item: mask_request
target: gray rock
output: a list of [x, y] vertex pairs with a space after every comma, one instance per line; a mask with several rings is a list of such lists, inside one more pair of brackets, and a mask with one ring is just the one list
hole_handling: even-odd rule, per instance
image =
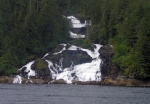
[[112, 58], [114, 55], [114, 53], [112, 47], [108, 45], [104, 45], [100, 50], [99, 53], [100, 51], [100, 56], [102, 60], [101, 67], [101, 69], [102, 79], [106, 77], [111, 77], [112, 79], [116, 79], [118, 77], [119, 73], [119, 66], [116, 64], [112, 62]]

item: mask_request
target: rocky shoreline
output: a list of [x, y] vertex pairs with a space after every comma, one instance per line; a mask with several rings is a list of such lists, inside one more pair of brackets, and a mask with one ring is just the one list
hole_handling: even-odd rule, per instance
[[[115, 86], [141, 86], [145, 87], [146, 86], [150, 87], [150, 81], [146, 81], [138, 80], [133, 77], [128, 77], [120, 76], [119, 71], [119, 69], [115, 64], [111, 63], [111, 59], [113, 56], [113, 54], [112, 47], [108, 46], [103, 46], [99, 51], [101, 59], [102, 59], [101, 68], [101, 75], [102, 81], [98, 80], [92, 81], [89, 80], [85, 82], [86, 81], [77, 81], [74, 79], [73, 79], [71, 84], [76, 85], [98, 85]], [[48, 74], [46, 73], [50, 73], [46, 62], [41, 59], [42, 60], [37, 60], [33, 66], [32, 65], [32, 69], [34, 69], [38, 72], [40, 72], [39, 75], [40, 76], [28, 77], [22, 73], [21, 75], [24, 75], [22, 79], [20, 76], [21, 79], [21, 83], [17, 78], [17, 82], [15, 83], [29, 84], [67, 84], [67, 81], [63, 80], [65, 79], [60, 78], [56, 80], [52, 80], [52, 77]], [[76, 64], [80, 64], [76, 62], [84, 63], [84, 60], [88, 60], [91, 61], [91, 60], [88, 55], [82, 52], [81, 53], [79, 49], [76, 53], [75, 51], [73, 57], [71, 51], [68, 52], [70, 53], [65, 54], [64, 60], [65, 59], [63, 66], [65, 67], [69, 67], [70, 64], [67, 65], [69, 66], [64, 66], [68, 64], [70, 61], [70, 60], [75, 59], [72, 61]], [[13, 84], [14, 78], [17, 77], [13, 75], [11, 76], [0, 76], [0, 83], [11, 84]], [[49, 57], [47, 55], [47, 58], [49, 58], [54, 61], [59, 62], [60, 58], [60, 55], [53, 57], [49, 55]], [[39, 63], [43, 63], [43, 66], [45, 67], [39, 68], [37, 67]], [[55, 48], [58, 49], [60, 48]], [[82, 53], [82, 58], [81, 56]], [[69, 60], [70, 57], [71, 59]], [[80, 61], [83, 60], [82, 62]], [[57, 61], [56, 60], [57, 58]]]
[[101, 83], [101, 85], [105, 85], [116, 86], [129, 86], [142, 87], [150, 87], [150, 81], [145, 81], [132, 78], [122, 78], [118, 77], [118, 78], [114, 80], [110, 78], [105, 78]]
[[[100, 56], [102, 60], [101, 67], [101, 75], [102, 81], [89, 81], [83, 82], [85, 81], [79, 81], [73, 80], [71, 84], [76, 85], [96, 85], [113, 86], [128, 86], [145, 87], [150, 87], [150, 80], [146, 81], [136, 79], [133, 77], [129, 77], [121, 76], [118, 66], [111, 62], [111, 60], [114, 54], [111, 46], [109, 45], [105, 45], [107, 46], [104, 46], [99, 50]], [[56, 80], [52, 80], [52, 79], [49, 75], [47, 76], [39, 76], [38, 78], [36, 77], [31, 77], [29, 80], [26, 75], [26, 77], [22, 78], [22, 84], [67, 84], [65, 80], [60, 78], [61, 79]], [[6, 84], [13, 84], [14, 78], [17, 76], [13, 76], [13, 75], [11, 76], [0, 76], [0, 85], [1, 83]], [[65, 61], [64, 65], [67, 65], [67, 63], [71, 62], [67, 59], [71, 56], [66, 56], [66, 59], [64, 59], [69, 61]], [[48, 68], [46, 67], [43, 68], [47, 70], [43, 70], [43, 72], [40, 70], [39, 70], [41, 73], [47, 73]], [[36, 69], [39, 69], [35, 66], [32, 66]], [[80, 54], [79, 56], [77, 59], [81, 58]], [[55, 57], [55, 62], [57, 58], [58, 57]], [[82, 53], [84, 55], [82, 56], [86, 56], [86, 55]], [[70, 54], [66, 53], [69, 55], [71, 54], [70, 52]], [[87, 57], [85, 57], [86, 59], [87, 61]], [[73, 57], [78, 57], [76, 56], [75, 56]], [[51, 58], [49, 59], [54, 59], [52, 58]], [[58, 62], [59, 60], [59, 59], [57, 60]], [[79, 52], [80, 53], [81, 55], [81, 52]], [[76, 54], [78, 55], [77, 52]], [[76, 62], [75, 60], [74, 62]], [[77, 62], [76, 64], [78, 64]]]
[[[91, 81], [84, 82], [78, 81], [73, 81], [72, 85], [99, 85], [114, 86], [126, 86], [141, 87], [150, 87], [150, 81], [145, 81], [139, 80], [132, 78], [124, 78], [118, 77], [118, 78], [114, 80], [110, 78], [104, 78], [101, 82]], [[48, 79], [40, 78], [32, 78], [32, 82], [26, 78], [23, 78], [22, 80], [22, 84], [65, 84], [67, 83], [63, 80], [61, 80], [49, 81]], [[13, 84], [13, 81], [14, 77], [10, 76], [12, 77], [8, 76], [0, 76], [0, 84]]]

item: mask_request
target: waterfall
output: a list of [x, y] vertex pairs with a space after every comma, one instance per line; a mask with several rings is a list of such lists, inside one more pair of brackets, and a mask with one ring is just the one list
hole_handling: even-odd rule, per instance
[[[84, 81], [82, 82], [91, 81], [101, 81], [100, 65], [101, 61], [100, 57], [98, 56], [100, 55], [98, 51], [99, 51], [99, 50], [102, 46], [97, 44], [93, 44], [95, 45], [94, 51], [92, 51], [88, 49], [86, 49], [72, 45], [71, 45], [69, 49], [68, 47], [68, 50], [72, 50], [77, 51], [75, 50], [79, 49], [83, 51], [87, 52], [88, 55], [92, 57], [93, 60], [91, 62], [87, 63], [85, 63], [77, 65], [71, 65], [71, 67], [69, 68], [64, 69], [64, 71], [58, 74], [57, 74], [56, 78], [57, 80], [62, 79], [66, 81], [67, 84], [72, 83], [72, 81], [78, 79], [77, 81]], [[74, 75], [71, 74], [74, 73]]]
[[16, 84], [21, 84], [22, 82], [22, 77], [18, 75], [14, 78], [13, 83]]
[[[103, 46], [99, 44], [93, 44], [93, 46], [94, 50], [87, 49], [70, 44], [69, 43], [65, 44], [64, 43], [59, 45], [62, 48], [56, 49], [60, 51], [55, 51], [55, 52], [50, 54], [50, 52], [45, 54], [43, 58], [42, 59], [46, 61], [48, 64], [49, 71], [51, 76], [52, 76], [52, 82], [59, 80], [63, 80], [67, 83], [70, 84], [74, 82], [72, 81], [82, 81], [80, 82], [93, 81], [100, 82], [101, 80], [101, 73], [100, 64], [101, 62], [99, 50]], [[77, 64], [73, 61], [71, 61], [75, 59], [70, 59], [69, 56], [66, 60], [66, 56], [64, 59], [65, 52], [81, 52], [80, 55], [82, 52], [89, 57], [91, 61], [87, 61], [87, 60], [83, 63], [79, 63]], [[30, 62], [22, 67], [23, 68], [18, 69], [18, 71], [23, 71], [27, 73], [28, 80], [32, 81], [30, 78], [32, 76], [36, 76], [37, 73], [33, 70], [31, 69], [31, 65], [34, 64], [34, 61], [32, 61]], [[86, 22], [82, 23], [76, 18], [72, 16], [68, 16], [67, 19], [70, 20], [72, 24], [72, 28], [77, 28], [79, 29], [84, 27], [85, 29], [86, 25]], [[73, 33], [71, 30], [70, 35], [70, 37], [75, 38], [85, 38], [86, 36], [85, 34]], [[12, 83], [21, 83], [22, 81], [21, 77], [19, 75], [14, 78], [14, 82]], [[65, 67], [64, 63], [67, 61], [70, 66], [66, 67]], [[51, 58], [51, 57], [48, 56], [52, 56], [52, 61]], [[75, 56], [74, 58], [76, 58]]]

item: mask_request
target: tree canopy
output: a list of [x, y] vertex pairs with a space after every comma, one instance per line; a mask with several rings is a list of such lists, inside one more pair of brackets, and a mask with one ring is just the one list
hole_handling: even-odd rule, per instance
[[69, 36], [68, 29], [68, 25], [66, 20], [62, 15], [62, 14], [59, 9], [57, 2], [54, 0], [1, 0], [0, 3], [0, 56], [0, 74], [10, 74], [16, 72], [16, 69], [20, 66], [24, 64], [28, 61], [36, 58], [43, 55], [45, 53], [50, 51], [58, 44], [67, 40]]
[[86, 42], [89, 43], [89, 42], [101, 44], [106, 45], [106, 44], [113, 45], [113, 49], [115, 53], [112, 62], [118, 64], [123, 75], [135, 76], [136, 78], [145, 79], [150, 79], [150, 16], [150, 0], [87, 0], [0, 0], [0, 63], [0, 74], [9, 74], [15, 72], [16, 68], [20, 66], [31, 59], [34, 59], [42, 55], [46, 52], [50, 51], [59, 43], [67, 41], [69, 36], [68, 29], [68, 25], [65, 18], [62, 15], [78, 14], [87, 19], [91, 19], [93, 25], [89, 27], [90, 33]]
[[95, 43], [105, 44], [109, 44], [113, 45], [113, 50], [114, 48], [115, 55], [113, 58], [113, 62], [117, 63], [120, 67], [123, 73], [123, 75], [135, 76], [136, 78], [140, 78], [145, 79], [150, 78], [150, 17], [150, 1], [148, 0], [96, 0], [81, 0], [80, 6], [81, 10], [79, 10], [92, 20], [92, 32], [91, 32], [89, 40]]

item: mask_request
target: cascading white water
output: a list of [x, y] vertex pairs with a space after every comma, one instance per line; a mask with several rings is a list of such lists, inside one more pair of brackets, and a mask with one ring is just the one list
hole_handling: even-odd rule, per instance
[[22, 77], [18, 75], [14, 78], [13, 83], [16, 84], [21, 84], [22, 82]]
[[[55, 55], [62, 54], [64, 50], [65, 51], [69, 50], [74, 51], [80, 50], [86, 52], [92, 59], [92, 61], [90, 62], [80, 64], [76, 65], [72, 62], [71, 66], [67, 68], [63, 68], [63, 66], [62, 62], [65, 61], [63, 58], [60, 59], [59, 64], [55, 63], [54, 63], [50, 60], [45, 59], [50, 53], [45, 54], [43, 58], [41, 59], [43, 59], [48, 63], [48, 67], [50, 71], [50, 73], [52, 77], [53, 81], [62, 79], [67, 83], [69, 84], [73, 82], [74, 81], [80, 81], [84, 82], [89, 81], [101, 81], [101, 73], [100, 66], [101, 60], [99, 56], [100, 56], [99, 51], [102, 46], [102, 45], [97, 44], [93, 44], [94, 48], [94, 51], [92, 51], [88, 49], [86, 49], [69, 44], [59, 44], [64, 47], [62, 49], [62, 50], [58, 52], [52, 53], [51, 54]], [[17, 70], [22, 71], [24, 67], [26, 69], [23, 71], [27, 73], [28, 81], [29, 79], [31, 83], [33, 81], [29, 78], [32, 76], [36, 76], [38, 74], [33, 70], [31, 69], [31, 65], [34, 64], [34, 61], [32, 61], [22, 67], [23, 68], [21, 68]], [[73, 28], [79, 28], [86, 27], [86, 21], [85, 23], [81, 23], [78, 19], [72, 16], [67, 16], [69, 17], [65, 17], [71, 21]], [[77, 34], [70, 32], [70, 37], [75, 38], [85, 38], [85, 35]], [[14, 82], [12, 83], [21, 83], [22, 81], [22, 80], [21, 76], [18, 75], [14, 78]], [[69, 45], [69, 48], [68, 46]]]
[[28, 78], [29, 80], [31, 76], [36, 76], [36, 75], [35, 71], [31, 69], [31, 65], [35, 62], [33, 61], [31, 62], [30, 62], [22, 67], [23, 68], [18, 69], [18, 71], [21, 71], [24, 67], [27, 68], [23, 71], [27, 73], [27, 75], [26, 75]]
[[[72, 45], [66, 50], [73, 50], [75, 51], [79, 49], [80, 50], [87, 52], [88, 55], [91, 56], [92, 60], [93, 59], [92, 61], [88, 63], [84, 63], [82, 64], [76, 65], [72, 68], [67, 68], [63, 69], [62, 68], [63, 72], [56, 74], [55, 73], [56, 80], [62, 79], [66, 81], [67, 84], [72, 83], [73, 80], [78, 81], [84, 81], [82, 82], [91, 81], [101, 81], [101, 76], [100, 67], [101, 59], [99, 57], [100, 53], [99, 55], [99, 52], [98, 52], [101, 47], [101, 45], [95, 44], [96, 49], [95, 47], [94, 50], [95, 51], [92, 51], [88, 49], [86, 49]], [[64, 50], [65, 52], [65, 48], [63, 48], [60, 52], [54, 53], [57, 54], [61, 54]], [[51, 64], [50, 62], [49, 64]]]
[[[70, 20], [71, 24], [72, 24], [72, 28], [79, 28], [79, 29], [87, 26], [87, 22], [85, 20], [84, 23], [81, 23], [80, 20], [79, 21], [76, 17], [72, 16], [67, 16], [69, 17], [65, 17], [69, 20]], [[73, 33], [72, 31], [68, 32], [70, 33], [70, 37], [73, 38], [86, 38], [85, 34], [81, 34]], [[88, 23], [88, 25], [89, 25], [89, 24]]]
[[[35, 62], [34, 61], [30, 62], [19, 69], [17, 70], [20, 71], [24, 68], [26, 69], [23, 71], [27, 73], [26, 76], [31, 83], [32, 83], [32, 80], [29, 78], [32, 76], [36, 76], [36, 75], [35, 71], [31, 69], [31, 65]], [[20, 83], [21, 85], [22, 81], [22, 77], [19, 75], [17, 75], [14, 79], [13, 83]]]

